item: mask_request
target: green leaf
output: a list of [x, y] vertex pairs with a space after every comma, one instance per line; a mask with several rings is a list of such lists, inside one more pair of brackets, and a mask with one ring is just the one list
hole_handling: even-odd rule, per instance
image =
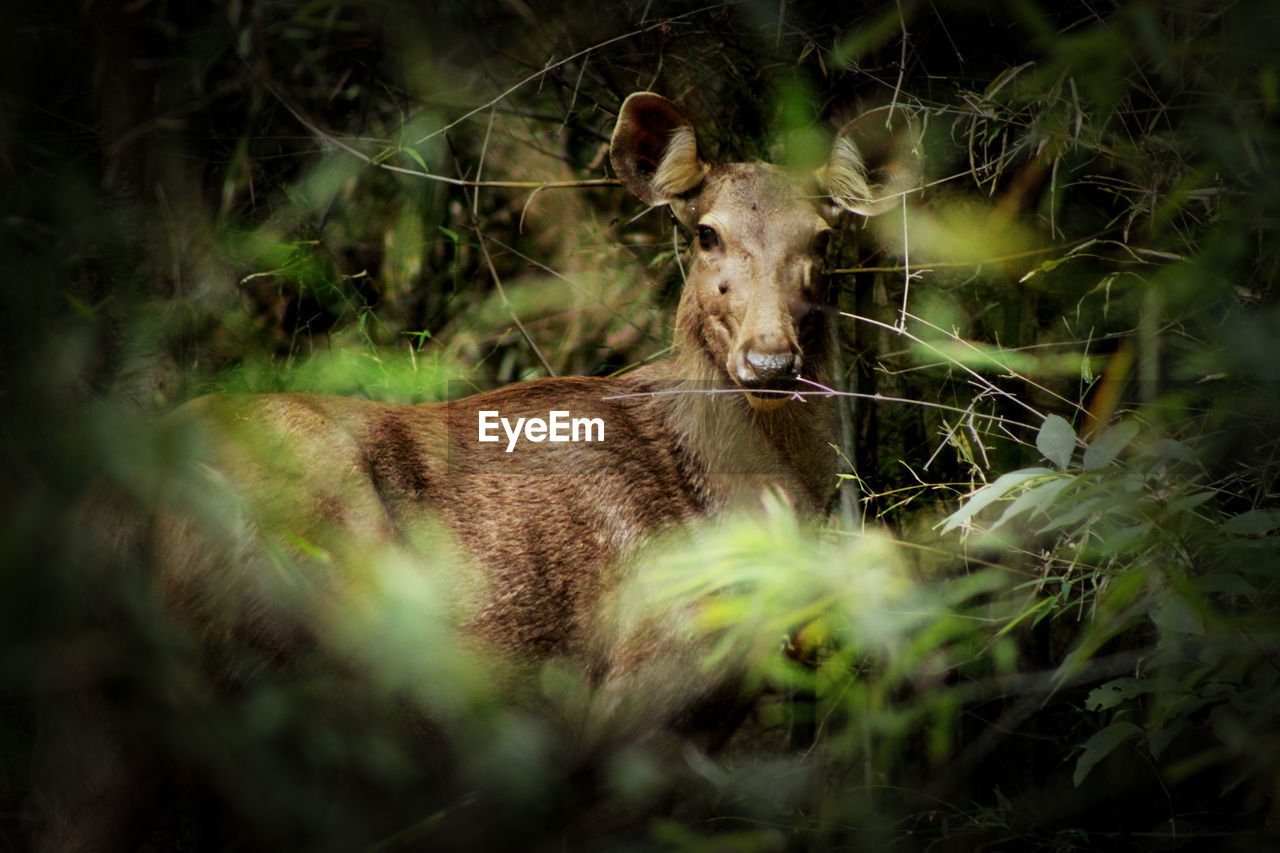
[[1193, 458], [1185, 445], [1181, 442], [1168, 438], [1158, 440], [1145, 448], [1142, 452], [1143, 455], [1162, 459], [1186, 462], [1192, 462]]
[[1088, 446], [1083, 457], [1083, 466], [1085, 470], [1095, 470], [1109, 465], [1124, 447], [1128, 445], [1138, 433], [1138, 425], [1132, 422], [1123, 422], [1108, 429]]
[[1184, 512], [1194, 508], [1214, 496], [1213, 492], [1198, 492], [1190, 495], [1186, 495], [1169, 502], [1167, 507], [1170, 512]]
[[1280, 556], [1280, 537], [1264, 536], [1255, 538], [1244, 539], [1235, 541], [1231, 550], [1233, 567], [1240, 574], [1264, 579], [1268, 584], [1275, 579], [1275, 567]]
[[1066, 420], [1060, 416], [1052, 414], [1046, 417], [1036, 437], [1036, 446], [1043, 455], [1060, 469], [1065, 469], [1068, 465], [1075, 446], [1076, 438], [1074, 430]]
[[975, 514], [1009, 492], [1013, 487], [1032, 478], [1053, 474], [1053, 470], [1040, 467], [1035, 467], [1006, 473], [993, 482], [974, 492], [961, 508], [947, 518], [941, 532], [946, 533], [971, 519]]
[[1154, 682], [1149, 680], [1126, 677], [1112, 680], [1091, 691], [1086, 700], [1086, 706], [1089, 710], [1098, 711], [1114, 707], [1126, 700], [1150, 692], [1154, 689]]
[[996, 633], [995, 639], [1005, 635], [1020, 623], [1029, 617], [1036, 616], [1038, 622], [1038, 615], [1048, 612], [1051, 607], [1055, 602], [1056, 598], [1046, 598], [1038, 601], [1033, 605], [1020, 613], [1005, 625]]
[[1238, 574], [1230, 573], [1211, 573], [1193, 579], [1194, 587], [1202, 592], [1228, 595], [1251, 596], [1258, 594], [1258, 589]]
[[987, 87], [983, 94], [983, 100], [989, 101], [993, 100], [995, 96], [1016, 77], [1022, 72], [1028, 68], [1034, 66], [1034, 62], [1029, 61], [1012, 68], [1008, 68], [1001, 72], [997, 76]]
[[1170, 720], [1166, 720], [1164, 724], [1153, 728], [1147, 735], [1147, 746], [1153, 757], [1158, 759], [1165, 749], [1184, 731], [1190, 726], [1185, 718], [1177, 718]]
[[406, 147], [402, 149], [402, 153], [407, 154], [422, 170], [425, 174], [430, 174], [430, 170], [421, 155], [413, 148]]
[[1038, 530], [1036, 534], [1042, 534], [1046, 532], [1071, 525], [1081, 521], [1101, 507], [1105, 502], [1104, 497], [1092, 497], [1073, 504], [1063, 514], [1052, 518]]
[[1114, 722], [1096, 733], [1086, 742], [1083, 752], [1077, 761], [1073, 777], [1073, 785], [1078, 788], [1094, 766], [1127, 740], [1142, 733], [1141, 729], [1135, 724], [1127, 722]]
[[1203, 636], [1205, 632], [1204, 621], [1195, 604], [1180, 595], [1166, 593], [1150, 611], [1151, 620], [1161, 632], [1162, 637], [1175, 636]]
[[1150, 533], [1155, 529], [1150, 521], [1144, 520], [1132, 524], [1126, 525], [1110, 530], [1103, 536], [1100, 544], [1104, 552], [1113, 555], [1119, 555], [1138, 545]]
[[1250, 510], [1230, 518], [1222, 525], [1222, 529], [1228, 533], [1241, 536], [1262, 536], [1280, 527], [1280, 509], [1270, 508]]
[[1060, 477], [1029, 489], [1008, 505], [1003, 513], [990, 529], [994, 531], [1010, 519], [1023, 512], [1039, 510], [1045, 510], [1063, 489], [1072, 483], [1075, 479], [1068, 477]]
[[1044, 261], [1036, 267], [1034, 267], [1019, 279], [1019, 283], [1025, 282], [1039, 273], [1051, 271], [1061, 264], [1070, 259], [1063, 257]]

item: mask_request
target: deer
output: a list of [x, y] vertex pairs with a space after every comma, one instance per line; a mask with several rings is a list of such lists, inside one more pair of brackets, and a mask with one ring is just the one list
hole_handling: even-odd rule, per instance
[[[636, 92], [622, 102], [611, 141], [610, 160], [621, 185], [648, 208], [666, 208], [692, 236], [671, 356], [617, 376], [537, 378], [449, 402], [408, 405], [304, 393], [204, 396], [168, 415], [163, 432], [188, 438], [197, 449], [190, 473], [202, 486], [160, 498], [148, 522], [106, 532], [141, 558], [164, 612], [191, 630], [203, 658], [227, 680], [252, 677], [251, 669], [285, 664], [325, 639], [329, 615], [361, 599], [363, 567], [378, 554], [400, 554], [413, 572], [442, 536], [457, 556], [444, 584], [464, 644], [513, 661], [577, 661], [597, 684], [617, 684], [645, 670], [646, 661], [682, 653], [651, 641], [627, 643], [601, 628], [601, 614], [627, 557], [667, 529], [760, 506], [763, 494], [779, 495], [800, 515], [818, 520], [828, 513], [836, 487], [838, 422], [833, 386], [832, 288], [825, 269], [828, 241], [849, 215], [871, 217], [896, 208], [918, 183], [920, 158], [913, 124], [902, 108], [872, 110], [840, 129], [824, 166], [807, 175], [762, 162], [713, 163], [704, 157], [693, 123], [675, 103], [652, 92]], [[120, 738], [93, 751], [115, 767], [50, 799], [44, 850], [93, 849], [94, 839], [121, 834], [148, 789], [127, 766], [131, 759]], [[646, 705], [646, 726], [674, 728], [713, 716], [732, 678]], [[210, 494], [234, 503], [240, 513], [220, 528], [201, 519]], [[107, 785], [131, 792], [112, 800]]]

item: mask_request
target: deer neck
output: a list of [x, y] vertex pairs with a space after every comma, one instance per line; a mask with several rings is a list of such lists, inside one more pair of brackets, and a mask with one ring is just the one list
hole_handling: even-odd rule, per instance
[[[745, 395], [700, 347], [688, 345], [678, 347], [674, 356], [631, 375], [655, 391], [649, 405], [690, 461], [695, 488], [705, 496], [708, 508], [719, 511], [759, 506], [761, 492], [779, 490], [800, 510], [817, 514], [824, 511], [835, 482], [835, 453], [830, 445], [836, 438], [833, 400], [812, 394], [765, 413], [752, 408]], [[817, 363], [805, 370], [806, 377], [825, 386], [830, 380], [830, 364]]]

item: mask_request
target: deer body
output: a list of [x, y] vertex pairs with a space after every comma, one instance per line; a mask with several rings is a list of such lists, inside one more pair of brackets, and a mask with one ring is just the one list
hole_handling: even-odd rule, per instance
[[[530, 381], [447, 404], [399, 406], [341, 397], [293, 394], [201, 398], [177, 414], [184, 428], [197, 428], [214, 454], [206, 462], [238, 484], [253, 484], [248, 499], [256, 517], [265, 513], [274, 532], [286, 533], [314, 548], [346, 555], [412, 546], [415, 530], [442, 521], [463, 551], [476, 559], [483, 587], [467, 628], [489, 644], [526, 656], [581, 652], [609, 567], [656, 529], [751, 503], [765, 487], [782, 489], [803, 513], [813, 516], [824, 510], [834, 479], [831, 402], [813, 400], [758, 413], [740, 396], [707, 395], [704, 382], [683, 383], [667, 377], [673, 366], [664, 364], [612, 379], [578, 377]], [[226, 556], [195, 535], [184, 539], [162, 525], [155, 548], [157, 572], [172, 608], [208, 614], [208, 578], [237, 577], [238, 589], [252, 588], [252, 580], [201, 563]], [[560, 411], [604, 422], [603, 440], [529, 445], [522, 441], [510, 456], [506, 444], [477, 442], [479, 413], [496, 411], [512, 422]], [[247, 625], [258, 643], [274, 643], [272, 614], [259, 626]], [[269, 601], [261, 607], [232, 610], [224, 619], [269, 614]]]
[[[692, 125], [674, 105], [655, 94], [633, 94], [621, 109], [610, 155], [624, 186], [646, 204], [667, 206], [696, 237], [677, 316], [674, 356], [617, 378], [550, 378], [517, 384], [450, 403], [409, 406], [322, 395], [286, 394], [205, 397], [172, 414], [168, 426], [195, 437], [201, 449], [197, 471], [212, 492], [233, 496], [244, 517], [211, 529], [179, 501], [163, 504], [137, 535], [168, 612], [190, 627], [226, 671], [237, 677], [241, 649], [252, 648], [269, 660], [284, 661], [324, 640], [329, 615], [360, 596], [362, 567], [384, 553], [430, 558], [419, 545], [443, 533], [455, 544], [459, 565], [448, 581], [463, 635], [493, 652], [528, 661], [560, 656], [580, 660], [603, 681], [662, 650], [601, 648], [598, 611], [617, 578], [612, 568], [657, 531], [695, 518], [758, 505], [762, 492], [782, 492], [802, 515], [823, 515], [834, 491], [836, 418], [832, 399], [815, 392], [831, 382], [831, 340], [823, 264], [826, 240], [841, 209], [871, 215], [915, 179], [911, 169], [882, 156], [878, 173], [865, 140], [883, 138], [893, 116], [843, 133], [824, 172], [827, 187], [762, 163], [711, 164], [702, 159]], [[600, 441], [523, 443], [509, 454], [507, 442], [479, 442], [480, 413], [493, 411], [512, 422], [553, 411], [604, 423]], [[654, 707], [650, 726], [687, 718], [700, 691], [692, 690], [678, 707]], [[49, 834], [45, 849], [72, 849], [95, 834], [90, 817], [78, 832]], [[91, 788], [52, 809], [54, 824], [104, 795]], [[281, 554], [296, 574], [280, 573]]]

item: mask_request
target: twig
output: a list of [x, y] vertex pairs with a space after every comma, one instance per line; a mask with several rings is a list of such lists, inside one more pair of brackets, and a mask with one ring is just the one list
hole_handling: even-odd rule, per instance
[[[934, 402], [874, 393], [840, 391], [802, 377], [799, 381], [820, 390], [812, 391], [790, 391], [790, 398], [801, 401], [808, 397], [826, 398], [837, 397], [864, 399], [878, 402], [897, 403], [947, 411], [985, 419], [997, 424], [1018, 427], [1032, 431], [1038, 430], [1037, 426], [1013, 420], [1003, 416], [972, 412], [968, 409]], [[677, 387], [666, 390], [638, 391], [607, 396], [601, 399], [612, 400], [694, 394], [709, 396], [751, 394], [746, 388], [685, 388]]]
[[[478, 180], [484, 168], [487, 151], [493, 127], [494, 119], [496, 115], [496, 110], [491, 111], [479, 157], [476, 172], [476, 178]], [[478, 216], [478, 209], [479, 191], [472, 193], [472, 211], [473, 217]]]
[[397, 166], [378, 161], [318, 127], [302, 115], [273, 90], [269, 90], [300, 124], [322, 140], [370, 165], [395, 173], [421, 178], [458, 187], [475, 188], [479, 187], [530, 189], [539, 190], [551, 188], [575, 188], [605, 186], [621, 186], [617, 179], [587, 179], [543, 182], [535, 181], [482, 181], [448, 177], [420, 170]]
[[[1043, 422], [1045, 416], [1028, 404], [1019, 399], [1014, 395], [999, 388], [975, 370], [953, 359], [949, 359], [935, 346], [904, 329], [900, 329], [895, 325], [859, 315], [846, 312], [839, 312], [839, 316], [871, 324], [903, 336], [917, 344], [933, 351], [946, 360], [955, 364], [962, 370], [968, 373], [982, 386], [988, 388], [994, 393], [1004, 397], [1033, 414]], [[926, 322], [913, 315], [912, 319]]]
[[905, 194], [901, 200], [902, 217], [904, 287], [898, 327], [900, 332], [905, 330], [906, 324], [908, 301], [911, 279], [907, 211], [906, 198]]
[[890, 104], [890, 111], [888, 121], [892, 121], [894, 112], [896, 109], [902, 86], [906, 61], [907, 30], [900, 0], [895, 0], [900, 24], [900, 57], [897, 80], [895, 84]]
[[[1038, 390], [1084, 413], [1084, 408], [1051, 390], [1021, 374], [1007, 365], [1000, 365], [1012, 376]], [[972, 342], [966, 340], [953, 333], [946, 332], [936, 325], [917, 317], [912, 317], [930, 328], [948, 336], [953, 341], [969, 348], [975, 353], [979, 352]], [[982, 383], [984, 387], [995, 388], [990, 382], [984, 379]]]
[[448, 131], [477, 114], [496, 105], [521, 88], [547, 74], [582, 57], [621, 41], [627, 40], [654, 30], [668, 26], [682, 19], [692, 17], [708, 10], [719, 8], [721, 4], [716, 3], [683, 13], [600, 42], [549, 65], [513, 85], [486, 103], [479, 106], [441, 128], [426, 135], [414, 143], [415, 147]]
[[473, 228], [479, 239], [479, 245], [497, 291], [514, 324], [549, 375], [553, 377], [557, 375], [555, 371], [543, 355], [531, 336], [526, 329], [508, 298], [486, 245], [487, 237], [480, 228], [478, 223], [473, 221]]

